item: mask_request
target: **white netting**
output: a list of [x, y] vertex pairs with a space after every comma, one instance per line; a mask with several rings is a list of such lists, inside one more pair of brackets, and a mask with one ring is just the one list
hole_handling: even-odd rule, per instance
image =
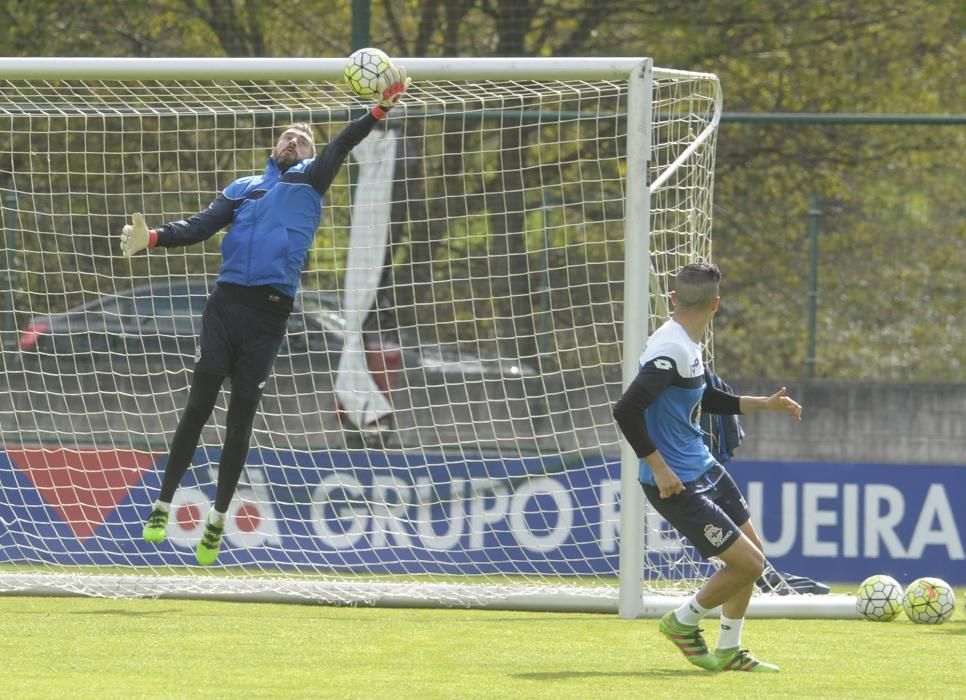
[[[338, 82], [286, 80], [0, 80], [0, 132], [9, 146], [0, 157], [4, 257], [0, 258], [0, 318], [4, 320], [3, 391], [0, 401], [0, 560], [26, 580], [38, 572], [62, 572], [67, 590], [104, 594], [81, 573], [120, 575], [145, 573], [146, 591], [167, 577], [190, 594], [270, 579], [317, 599], [356, 601], [337, 592], [360, 584], [406, 582], [406, 594], [458, 605], [496, 589], [616, 596], [620, 441], [610, 410], [621, 389], [628, 85], [626, 79], [536, 80], [418, 80], [388, 124], [395, 142], [388, 219], [388, 266], [377, 275], [374, 312], [346, 291], [372, 270], [347, 270], [349, 260], [373, 260], [372, 240], [349, 233], [364, 213], [354, 183], [366, 183], [374, 160], [350, 160], [327, 194], [322, 222], [302, 282], [304, 291], [265, 394], [214, 580], [194, 565], [193, 552], [211, 498], [227, 393], [221, 399], [176, 499], [168, 541], [158, 547], [140, 541], [140, 528], [156, 492], [168, 442], [187, 395], [201, 309], [219, 268], [219, 235], [202, 245], [153, 251], [128, 260], [119, 255], [116, 235], [136, 210], [154, 226], [199, 212], [234, 178], [260, 172], [278, 133], [292, 121], [311, 121], [324, 144], [362, 107]], [[710, 256], [712, 187], [719, 88], [713, 76], [656, 70], [652, 95], [650, 193], [651, 313], [663, 320], [669, 276], [683, 263]], [[362, 313], [362, 369], [392, 409], [378, 424], [357, 427], [340, 414], [335, 386], [342, 348], [352, 345]], [[657, 589], [702, 574], [691, 553], [650, 518], [645, 578]], [[317, 594], [319, 582], [332, 585], [335, 593]], [[454, 593], [478, 582], [472, 596]]]

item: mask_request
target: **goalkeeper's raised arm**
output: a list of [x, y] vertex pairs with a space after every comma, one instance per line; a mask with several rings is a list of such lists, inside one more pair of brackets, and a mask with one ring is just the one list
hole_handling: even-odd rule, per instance
[[186, 219], [151, 229], [139, 213], [121, 231], [120, 248], [127, 257], [147, 248], [181, 246], [205, 240], [227, 226], [221, 245], [222, 263], [217, 282], [206, 305], [187, 404], [171, 442], [160, 492], [142, 533], [145, 540], [158, 543], [164, 539], [171, 502], [196, 449], [200, 434], [210, 416], [225, 377], [232, 379], [214, 508], [207, 519], [205, 534], [195, 553], [202, 566], [214, 563], [219, 550], [226, 515], [248, 453], [251, 431], [261, 395], [283, 340], [307, 255], [321, 220], [324, 195], [354, 146], [364, 139], [401, 99], [410, 83], [404, 68], [390, 65], [379, 78], [372, 108], [349, 124], [317, 154], [312, 125], [295, 122], [284, 129], [273, 146], [264, 171], [234, 180], [219, 194], [207, 209]]
[[[310, 125], [305, 123], [292, 124], [281, 134], [273, 149], [264, 177], [270, 174], [272, 163], [281, 175], [280, 182], [299, 180], [310, 183], [320, 196], [324, 195], [341, 168], [351, 149], [365, 138], [377, 122], [387, 117], [390, 110], [398, 104], [411, 82], [404, 67], [392, 65], [378, 77], [378, 88], [374, 97], [376, 104], [362, 116], [351, 122], [316, 156], [314, 134]], [[185, 246], [206, 240], [236, 220], [236, 212], [250, 194], [252, 188], [245, 186], [258, 176], [235, 180], [205, 210], [186, 219], [168, 223], [156, 229], [149, 229], [141, 213], [133, 214], [132, 223], [123, 227], [120, 239], [120, 247], [123, 254], [129, 257], [147, 248]], [[299, 167], [289, 174], [295, 165]], [[301, 170], [303, 177], [296, 176]]]
[[322, 195], [326, 192], [348, 155], [349, 151], [366, 137], [376, 123], [385, 118], [393, 107], [398, 104], [411, 82], [404, 67], [393, 65], [378, 77], [378, 88], [374, 98], [377, 102], [366, 114], [347, 125], [313, 160], [307, 168], [307, 175], [314, 188]]

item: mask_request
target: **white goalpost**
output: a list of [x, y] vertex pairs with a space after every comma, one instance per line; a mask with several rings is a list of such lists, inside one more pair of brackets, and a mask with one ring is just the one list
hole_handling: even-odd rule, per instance
[[[117, 236], [133, 212], [143, 212], [151, 228], [201, 211], [235, 178], [260, 173], [278, 134], [292, 122], [311, 122], [322, 145], [368, 106], [342, 84], [343, 59], [0, 59], [0, 134], [9, 145], [0, 167], [0, 593], [308, 601], [325, 603], [615, 612], [627, 618], [663, 614], [712, 570], [647, 507], [637, 482], [637, 459], [617, 433], [610, 407], [635, 374], [645, 335], [667, 317], [668, 282], [682, 264], [711, 257], [712, 194], [721, 91], [715, 75], [658, 68], [647, 58], [524, 59], [399, 59], [415, 82], [401, 106], [353, 153], [330, 190], [283, 347], [266, 388], [217, 566], [199, 567], [192, 556], [213, 496], [223, 431], [227, 385], [174, 502], [167, 540], [158, 546], [141, 541], [141, 527], [157, 492], [170, 438], [187, 397], [201, 310], [218, 274], [220, 234], [203, 244], [123, 258]], [[761, 616], [855, 616], [850, 596], [765, 595], [756, 596], [749, 614]]]

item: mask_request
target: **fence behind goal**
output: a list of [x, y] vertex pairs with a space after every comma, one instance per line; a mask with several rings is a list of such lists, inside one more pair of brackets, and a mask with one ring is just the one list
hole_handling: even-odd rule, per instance
[[640, 610], [642, 573], [650, 592], [686, 591], [706, 570], [654, 515], [646, 516], [630, 454], [621, 486], [621, 445], [610, 406], [633, 373], [647, 328], [667, 315], [668, 276], [685, 263], [710, 257], [715, 136], [722, 98], [714, 75], [653, 69], [647, 59], [402, 59], [415, 81], [402, 106], [354, 152], [330, 191], [283, 349], [264, 395], [245, 474], [228, 516], [226, 543], [213, 576], [195, 564], [192, 553], [213, 494], [226, 400], [223, 395], [175, 501], [168, 541], [157, 547], [140, 541], [140, 528], [159, 485], [167, 444], [187, 395], [201, 308], [219, 270], [219, 235], [205, 244], [122, 258], [117, 245], [120, 228], [139, 210], [153, 227], [200, 211], [234, 178], [261, 172], [278, 133], [291, 122], [311, 121], [320, 147], [366, 107], [340, 83], [342, 60], [100, 59], [0, 59], [0, 129], [10, 146], [0, 167], [3, 250], [0, 273], [4, 379], [0, 407], [0, 589], [115, 595], [243, 596], [347, 602], [616, 609], [618, 574], [623, 566], [625, 595]]

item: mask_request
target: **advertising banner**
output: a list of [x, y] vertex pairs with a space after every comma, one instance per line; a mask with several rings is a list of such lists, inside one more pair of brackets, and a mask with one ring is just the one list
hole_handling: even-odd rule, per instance
[[[619, 534], [619, 465], [616, 458], [581, 455], [502, 458], [403, 451], [297, 452], [252, 449], [242, 483], [229, 511], [225, 545], [218, 564], [320, 571], [467, 574], [617, 575]], [[746, 496], [770, 562], [779, 570], [830, 582], [856, 582], [874, 573], [887, 573], [905, 582], [921, 576], [938, 576], [953, 584], [966, 584], [966, 513], [954, 508], [956, 494], [966, 494], [966, 467], [864, 464], [733, 462], [728, 467]], [[98, 448], [6, 447], [0, 454], [0, 562], [52, 562], [77, 565], [192, 566], [204, 516], [213, 500], [218, 450], [199, 451], [174, 500], [167, 541], [158, 547], [140, 540], [141, 525], [159, 488], [161, 454]], [[668, 577], [694, 573], [680, 564], [688, 558], [683, 544], [661, 519], [649, 509], [644, 522], [648, 565]]]
[[769, 560], [778, 570], [830, 581], [857, 582], [874, 573], [888, 574], [905, 583], [923, 576], [937, 576], [952, 584], [966, 584], [966, 511], [959, 505], [966, 490], [966, 466], [829, 463], [795, 463], [735, 462], [728, 466], [745, 495]]

